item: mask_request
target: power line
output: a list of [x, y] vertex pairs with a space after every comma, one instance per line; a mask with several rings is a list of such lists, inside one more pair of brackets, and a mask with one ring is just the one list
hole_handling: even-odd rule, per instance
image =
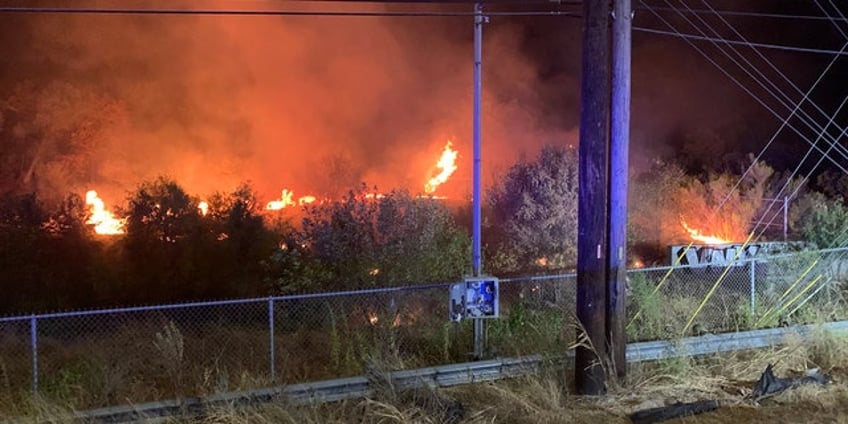
[[[217, 16], [300, 16], [323, 17], [474, 17], [475, 12], [424, 12], [416, 11], [402, 12], [380, 11], [306, 11], [284, 10], [247, 10], [225, 9], [152, 9], [130, 8], [71, 8], [31, 7], [0, 7], [0, 13], [39, 14], [87, 14], [110, 15], [194, 15]], [[579, 13], [555, 10], [548, 11], [533, 11], [485, 12], [484, 15], [489, 16], [519, 17], [524, 16], [543, 16], [582, 17]]]
[[[828, 155], [834, 149], [844, 157], [848, 158], [844, 147], [837, 142], [844, 135], [846, 130], [842, 127], [842, 133], [834, 138], [828, 132], [828, 127], [834, 124], [835, 118], [845, 105], [846, 98], [833, 114], [828, 114], [814, 102], [809, 99], [809, 95], [818, 83], [835, 63], [840, 55], [834, 55], [831, 61], [807, 93], [803, 93], [798, 86], [757, 49], [750, 47], [754, 52], [779, 75], [798, 93], [803, 95], [802, 99], [796, 103], [773, 83], [769, 82], [775, 91], [770, 93], [781, 103], [785, 103], [775, 94], [782, 94], [786, 101], [787, 109], [790, 104], [795, 103], [795, 107], [789, 117], [784, 122], [760, 154], [761, 156], [777, 135], [785, 126], [786, 121], [800, 111], [799, 116], [809, 120], [808, 126], [819, 134], [814, 142], [807, 141], [811, 146], [778, 193], [782, 194], [786, 190], [794, 176], [799, 172], [802, 166], [814, 149], [821, 151], [818, 147], [818, 142], [823, 139], [829, 146], [816, 163], [810, 172], [814, 170], [827, 158], [833, 160]], [[826, 125], [822, 126], [800, 107], [805, 101], [809, 102], [813, 107], [825, 117], [829, 119]], [[728, 49], [737, 55], [749, 66], [756, 71], [760, 77], [768, 81], [767, 77], [761, 72], [743, 55], [732, 46], [728, 46]], [[715, 15], [737, 36], [747, 41], [741, 33], [721, 15]], [[721, 37], [721, 34], [699, 15], [695, 15], [698, 20], [715, 35]], [[763, 221], [768, 213], [776, 203], [772, 202], [755, 227], [755, 231]], [[827, 17], [832, 17], [817, 0], [817, 5]], [[715, 10], [706, 0], [701, 0], [708, 9]], [[695, 27], [695, 23], [690, 20], [682, 13], [678, 12], [687, 21]], [[757, 237], [762, 237], [766, 229], [765, 225]], [[692, 10], [689, 6], [680, 1], [687, 10]], [[800, 186], [792, 193], [793, 197], [800, 188]], [[837, 21], [830, 20], [834, 25], [838, 26]], [[776, 212], [769, 224], [777, 217]], [[720, 50], [730, 57], [722, 47]], [[842, 47], [843, 52], [848, 44]], [[837, 131], [841, 128], [837, 125]]]
[[[333, 3], [337, 4], [342, 3], [359, 3], [388, 4], [461, 4], [471, 5], [478, 3], [485, 5], [496, 4], [501, 5], [505, 4], [510, 5], [538, 5], [542, 4], [551, 5], [582, 5], [582, 1], [578, 0], [295, 0], [296, 2], [307, 3]], [[291, 2], [288, 0], [282, 0], [282, 2]]]
[[[816, 139], [792, 172], [780, 189], [777, 195], [783, 195], [790, 185], [795, 175], [799, 173], [803, 165], [813, 152], [813, 148], [823, 139], [827, 145], [828, 128], [833, 124], [839, 131], [840, 125], [836, 125], [835, 118], [846, 104], [848, 97], [844, 98], [836, 111], [829, 115], [814, 102], [808, 99], [811, 93], [818, 83], [836, 62], [838, 55], [834, 55], [828, 66], [823, 70], [820, 76], [807, 92], [803, 93], [791, 80], [759, 52], [755, 50], [757, 54], [786, 80], [799, 94], [803, 94], [803, 98], [796, 105], [796, 110], [806, 101], [813, 105], [822, 115], [829, 119], [826, 125], [822, 127]], [[829, 147], [810, 169], [810, 173], [817, 169], [832, 150], [846, 150], [837, 142], [845, 135], [847, 128], [842, 128], [841, 134], [835, 137]], [[781, 211], [777, 210], [772, 216], [768, 223], [763, 226], [758, 238], [763, 236], [767, 228], [777, 217]], [[770, 210], [777, 204], [772, 201], [757, 223], [757, 227], [762, 224]], [[848, 42], [848, 37], [839, 26], [837, 19], [828, 19]], [[739, 37], [744, 38], [732, 25], [719, 15], [720, 20]], [[821, 4], [819, 0], [815, 0], [816, 6], [829, 18], [833, 17]], [[789, 197], [794, 197], [802, 187], [803, 183], [796, 186]], [[785, 126], [781, 125], [772, 140]], [[707, 7], [713, 9], [706, 1], [702, 0]], [[842, 50], [848, 47], [848, 43], [842, 46]], [[765, 146], [761, 155], [768, 147], [770, 143]], [[803, 182], [805, 183], [808, 177], [804, 176]]]
[[[834, 124], [834, 119], [839, 112], [845, 105], [848, 98], [847, 96], [834, 113], [830, 115], [827, 114], [813, 102], [809, 102], [821, 113], [826, 117], [829, 117], [829, 121], [826, 126], [818, 128], [820, 131], [817, 138], [814, 142], [809, 142], [811, 147], [800, 161], [792, 174], [781, 188], [779, 193], [783, 193], [786, 190], [795, 174], [797, 174], [803, 164], [810, 155], [814, 149], [819, 150], [817, 143], [823, 138], [829, 138], [828, 127]], [[841, 133], [837, 137], [833, 138], [828, 149], [823, 154], [813, 166], [815, 170], [826, 158], [834, 160], [828, 156], [831, 151], [835, 149], [838, 151], [846, 149], [837, 143], [843, 137], [848, 129], [843, 128]], [[771, 225], [780, 212], [774, 213], [767, 224], [762, 224], [771, 209], [776, 202], [772, 202], [756, 224], [755, 229], [762, 225], [764, 226], [757, 238], [762, 237], [765, 232], [768, 225]], [[822, 73], [817, 81], [813, 85], [801, 101], [796, 104], [795, 108], [790, 115], [791, 118], [795, 113], [803, 102], [808, 99], [809, 94], [818, 83], [818, 82], [830, 68], [837, 59], [839, 55], [834, 55], [833, 59], [828, 67]], [[801, 90], [767, 59], [758, 50], [751, 48], [788, 82], [797, 92], [801, 93]], [[843, 19], [829, 19], [840, 31], [844, 37], [846, 34], [838, 27], [838, 22], [844, 21], [845, 16], [840, 13], [834, 4], [834, 7]], [[744, 38], [737, 30], [720, 15], [716, 14], [738, 37]], [[784, 120], [781, 126], [760, 154], [761, 155], [768, 147], [777, 135], [786, 125], [787, 120]], [[720, 36], [707, 22], [699, 18], [701, 22], [714, 32], [718, 36]], [[816, 3], [823, 12], [830, 18], [831, 16], [821, 5], [817, 0]], [[794, 190], [790, 196], [793, 197], [797, 194], [801, 187], [799, 184]], [[730, 46], [730, 49], [741, 56], [742, 55]], [[712, 8], [705, 0], [702, 0], [706, 6]], [[753, 64], [744, 59], [749, 66], [753, 67]], [[694, 26], [695, 25], [684, 16], [687, 21]], [[843, 51], [848, 45], [847, 43], [842, 49]], [[724, 53], [727, 54], [723, 49], [719, 49]], [[745, 173], [750, 172], [750, 168]], [[741, 178], [737, 185], [742, 181]], [[813, 119], [808, 116], [807, 119]], [[833, 5], [833, 1], [829, 2]], [[764, 75], [760, 74], [764, 79]], [[844, 151], [842, 156], [845, 156]]]
[[741, 40], [732, 40], [724, 38], [710, 37], [686, 33], [667, 31], [644, 27], [633, 26], [633, 30], [646, 33], [671, 36], [702, 41], [707, 41], [711, 42], [762, 48], [807, 53], [833, 55], [848, 56], [848, 52], [836, 50], [801, 47], [775, 44], [749, 42]]
[[[391, 11], [308, 11], [286, 10], [247, 10], [225, 9], [152, 9], [130, 8], [64, 8], [42, 7], [0, 7], [0, 13], [37, 14], [85, 14], [108, 15], [189, 15], [212, 16], [286, 16], [319, 17], [473, 17], [476, 13], [457, 11], [453, 12]], [[811, 48], [776, 44], [747, 42], [740, 40], [731, 40], [677, 32], [666, 31], [652, 28], [633, 26], [633, 30], [639, 32], [705, 41], [751, 46], [760, 48], [816, 54], [835, 54], [848, 56], [848, 52], [841, 52], [836, 50]], [[557, 10], [543, 11], [529, 11], [485, 12], [485, 16], [518, 17], [559, 17], [582, 18], [580, 13]], [[470, 3], [457, 1], [450, 4]], [[665, 10], [674, 10], [674, 8], [661, 8]], [[418, 3], [413, 0], [406, 3]], [[437, 1], [424, 3], [442, 3]]]
[[[783, 106], [790, 110], [790, 105], [796, 104], [795, 110], [800, 112], [799, 116], [804, 124], [814, 131], [823, 131], [823, 127], [806, 112], [798, 107], [802, 103], [808, 99], [806, 95], [797, 104], [761, 71], [741, 53], [731, 45], [726, 45], [727, 49], [736, 54], [744, 62], [741, 63], [725, 50], [725, 46], [713, 41], [712, 44], [772, 96]], [[757, 49], [747, 43], [744, 36], [740, 33], [725, 19], [720, 17], [725, 24], [739, 37], [767, 64], [795, 89], [799, 94], [804, 94], [794, 83]], [[698, 20], [711, 31], [717, 37], [724, 39], [711, 25], [698, 16]], [[831, 116], [825, 112], [814, 102], [810, 101], [814, 108], [826, 118]], [[696, 24], [680, 11], [677, 12], [694, 28], [699, 28]], [[804, 135], [797, 133], [820, 152], [821, 150]], [[824, 72], [827, 72], [837, 59], [838, 55], [834, 54], [832, 61]], [[837, 152], [841, 153], [844, 158], [848, 159], [848, 154], [842, 149], [837, 148]], [[677, 33], [680, 32], [668, 22], [659, 17]], [[709, 37], [707, 33], [699, 29], [700, 34], [705, 37]], [[705, 0], [701, 0], [708, 8], [713, 9]], [[844, 170], [834, 159], [830, 158], [838, 166]], [[844, 52], [848, 43], [840, 50]], [[671, 5], [670, 0], [665, 0], [667, 4]], [[684, 7], [689, 8], [686, 4], [681, 1]], [[791, 124], [789, 127], [798, 132]], [[831, 143], [836, 143], [836, 139], [832, 139]], [[759, 101], [765, 106], [759, 98], [754, 96]], [[745, 67], [743, 63], [750, 68], [750, 70]], [[825, 14], [830, 15], [824, 10]]]
[[[776, 19], [808, 20], [819, 21], [841, 20], [843, 19], [817, 15], [801, 15], [759, 12], [750, 12], [727, 10], [718, 10], [712, 11], [708, 9], [690, 9], [682, 11], [691, 14], [702, 14], [711, 15], [716, 14], [725, 16], [754, 17]], [[670, 7], [650, 6], [651, 9], [662, 11], [668, 11], [677, 12], [678, 8]], [[637, 9], [648, 10], [648, 7], [640, 7]]]
[[[692, 42], [689, 38], [683, 37], [686, 42], [725, 75], [751, 96], [759, 103], [776, 117], [781, 119], [782, 125], [791, 129], [814, 148], [820, 151], [837, 166], [844, 170], [835, 159], [829, 156], [819, 148], [816, 144], [811, 141], [793, 125], [789, 121], [789, 116], [785, 119], [762, 99], [756, 95], [737, 78], [724, 68], [702, 49]], [[665, 19], [656, 12], [652, 10], [655, 15], [677, 34], [680, 33], [673, 24]], [[723, 49], [713, 42], [719, 50], [744, 70], [744, 68]], [[790, 117], [796, 113], [800, 108], [800, 104], [796, 103], [794, 110], [792, 110]], [[746, 70], [748, 74], [764, 88], [765, 86]], [[721, 207], [720, 205], [711, 212], [715, 215]], [[642, 1], [640, 2], [650, 10], [650, 7]], [[803, 123], [810, 125], [807, 121]]]

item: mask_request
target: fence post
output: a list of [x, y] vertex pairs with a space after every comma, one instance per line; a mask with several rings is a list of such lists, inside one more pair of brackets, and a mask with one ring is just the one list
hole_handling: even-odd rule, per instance
[[33, 396], [37, 395], [38, 389], [38, 360], [37, 337], [37, 319], [36, 315], [31, 315], [30, 322], [30, 327], [31, 335], [30, 339], [32, 355], [32, 386]]
[[783, 241], [785, 242], [787, 241], [788, 231], [788, 196], [784, 196], [783, 209]]
[[756, 259], [751, 259], [749, 263], [750, 265], [750, 311], [752, 318], [755, 314], [756, 306]]
[[268, 300], [269, 334], [269, 357], [270, 375], [270, 379], [271, 383], [275, 383], [275, 349], [274, 310], [274, 301], [273, 297], [269, 297]]

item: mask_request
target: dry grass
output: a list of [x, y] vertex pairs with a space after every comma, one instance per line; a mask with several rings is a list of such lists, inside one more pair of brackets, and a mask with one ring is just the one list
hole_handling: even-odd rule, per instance
[[[566, 374], [559, 370], [545, 370], [541, 375], [434, 391], [424, 390], [412, 393], [398, 393], [389, 385], [382, 384], [372, 399], [311, 406], [267, 405], [246, 409], [224, 409], [204, 418], [189, 421], [197, 423], [413, 423], [417, 424], [444, 423], [629, 423], [628, 415], [639, 410], [681, 402], [709, 399], [720, 399], [723, 405], [719, 410], [683, 420], [688, 423], [764, 422], [776, 423], [815, 422], [848, 422], [848, 385], [843, 381], [848, 367], [848, 337], [820, 332], [813, 337], [813, 341], [805, 344], [798, 338], [788, 340], [785, 346], [751, 352], [727, 354], [699, 359], [683, 358], [630, 366], [628, 379], [624, 385], [612, 388], [604, 397], [587, 397], [575, 395], [570, 383], [570, 372]], [[796, 375], [810, 367], [818, 367], [835, 377], [835, 382], [825, 387], [801, 387], [754, 404], [747, 398], [754, 384], [768, 363], [774, 364], [778, 376]], [[462, 405], [462, 420], [452, 421], [449, 409]], [[190, 420], [173, 420], [182, 423]]]
[[31, 389], [31, 355], [23, 343], [2, 345], [0, 351], [0, 420], [11, 417], [40, 415], [44, 404], [77, 410], [249, 389], [362, 374], [368, 358], [376, 357], [384, 364], [395, 358], [395, 368], [413, 368], [467, 360], [461, 347], [471, 345], [468, 341], [455, 336], [439, 321], [440, 326], [392, 327], [351, 327], [339, 325], [338, 333], [325, 328], [285, 330], [279, 328], [275, 335], [276, 381], [271, 383], [269, 376], [268, 330], [261, 325], [221, 325], [210, 323], [180, 326], [172, 322], [129, 321], [90, 337], [68, 338], [42, 336], [39, 342], [39, 395], [44, 399], [33, 399]]

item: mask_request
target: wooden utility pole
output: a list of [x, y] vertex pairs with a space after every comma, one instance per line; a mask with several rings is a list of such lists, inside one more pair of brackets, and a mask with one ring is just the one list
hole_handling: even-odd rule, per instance
[[575, 355], [576, 386], [579, 393], [589, 395], [603, 394], [605, 387], [605, 374], [600, 360], [607, 355], [606, 350], [606, 279], [608, 243], [607, 228], [608, 128], [610, 103], [609, 0], [584, 0], [583, 14], [584, 18], [583, 30], [581, 99], [579, 158], [577, 301], [577, 317], [582, 327], [578, 339], [586, 342], [577, 347]]
[[626, 374], [626, 297], [625, 284], [626, 276], [627, 218], [628, 164], [630, 129], [631, 83], [631, 32], [632, 16], [631, 0], [614, 0], [612, 32], [612, 65], [610, 153], [609, 196], [609, 249], [608, 253], [606, 321], [609, 359], [617, 377], [622, 380]]

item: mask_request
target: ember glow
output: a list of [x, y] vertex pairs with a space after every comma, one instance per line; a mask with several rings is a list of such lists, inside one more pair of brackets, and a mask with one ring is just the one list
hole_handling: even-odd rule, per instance
[[701, 230], [694, 229], [688, 226], [685, 221], [681, 220], [681, 224], [685, 230], [689, 233], [692, 239], [706, 244], [713, 245], [733, 243], [731, 242], [733, 241], [722, 238], [715, 236], [709, 236], [701, 234]]
[[456, 160], [458, 155], [458, 151], [452, 148], [452, 142], [449, 140], [445, 146], [440, 158], [436, 164], [436, 168], [440, 169], [440, 173], [431, 178], [425, 185], [425, 193], [434, 193], [439, 186], [446, 182], [457, 169]]
[[104, 201], [100, 198], [95, 190], [89, 190], [86, 194], [86, 204], [90, 206], [91, 217], [85, 223], [94, 226], [95, 233], [103, 235], [110, 235], [125, 234], [124, 226], [127, 220], [115, 218], [112, 212], [108, 211], [105, 207]]

